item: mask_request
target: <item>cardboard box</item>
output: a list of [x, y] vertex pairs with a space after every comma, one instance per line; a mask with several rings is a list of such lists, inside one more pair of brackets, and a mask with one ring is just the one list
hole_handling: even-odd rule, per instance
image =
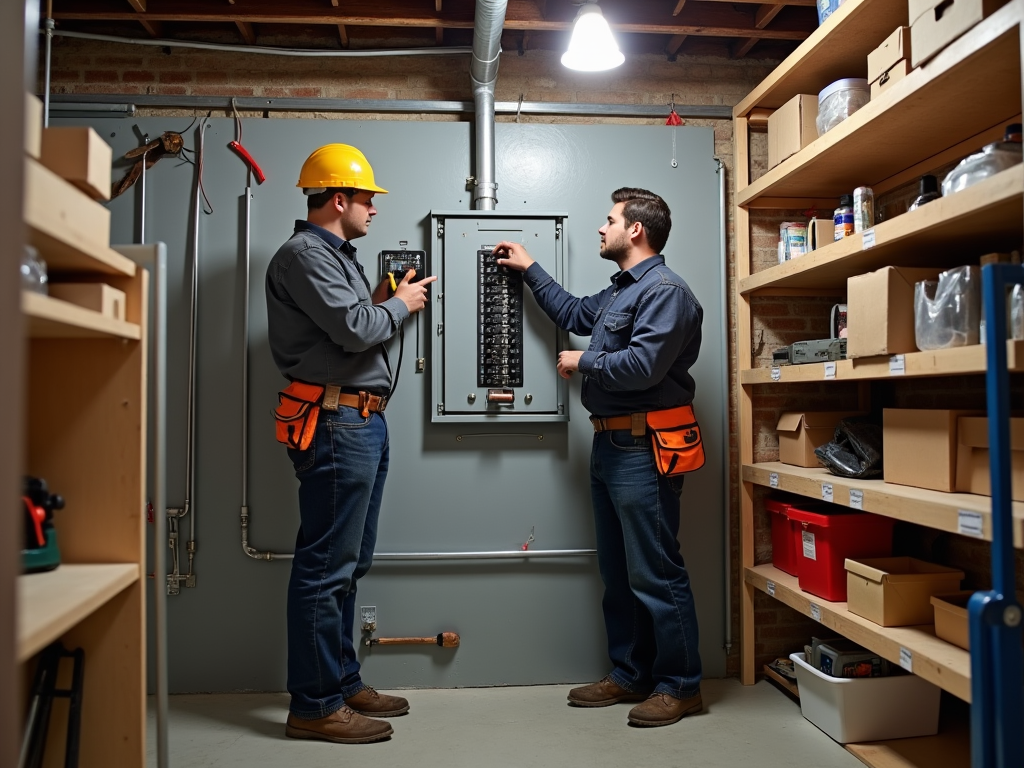
[[[991, 487], [988, 430], [988, 419], [984, 417], [964, 417], [959, 419], [957, 435], [956, 488], [957, 492], [963, 492], [991, 496]], [[1011, 467], [1011, 498], [1016, 501], [1024, 501], [1024, 418], [1010, 418]]]
[[837, 423], [843, 418], [859, 415], [855, 412], [789, 412], [781, 414], [777, 427], [779, 442], [780, 462], [796, 466], [817, 468], [821, 466], [814, 453], [814, 449], [832, 440]]
[[914, 68], [929, 60], [949, 44], [976, 24], [1006, 4], [1010, 0], [909, 0], [908, 10], [911, 27], [911, 61]]
[[914, 287], [916, 282], [937, 279], [940, 269], [885, 267], [874, 272], [849, 278], [847, 284], [848, 324], [847, 357], [852, 358], [899, 354], [916, 351], [914, 312]]
[[95, 200], [110, 200], [111, 189], [112, 150], [96, 131], [88, 127], [52, 127], [43, 129], [41, 163], [52, 171], [73, 184]]
[[906, 77], [912, 70], [909, 60], [903, 59], [898, 62], [888, 70], [877, 80], [871, 84], [871, 98], [874, 99], [882, 93], [886, 91], [898, 82]]
[[816, 123], [818, 104], [817, 95], [799, 94], [791, 99], [773, 113], [768, 119], [769, 168], [774, 167], [818, 138]]
[[880, 46], [867, 55], [867, 79], [870, 84], [876, 82], [882, 75], [890, 70], [901, 60], [911, 58], [910, 27], [901, 26], [896, 29]]
[[849, 611], [882, 626], [907, 626], [933, 623], [934, 613], [930, 600], [931, 595], [958, 591], [964, 575], [963, 571], [908, 557], [894, 557], [860, 560], [846, 559], [845, 564], [847, 572], [847, 603]]
[[975, 416], [978, 412], [966, 411], [926, 409], [883, 409], [883, 479], [887, 482], [946, 492], [956, 491], [956, 466], [958, 442], [957, 431], [960, 416]]
[[123, 321], [125, 320], [126, 300], [125, 292], [103, 283], [50, 283], [48, 292], [50, 296], [99, 313], [107, 317]]
[[25, 152], [31, 157], [39, 160], [41, 152], [41, 141], [43, 126], [43, 105], [40, 99], [29, 93], [25, 94], [25, 112], [24, 116], [25, 138]]
[[835, 242], [835, 227], [834, 220], [830, 218], [814, 218], [809, 220], [807, 236], [809, 250], [815, 250], [829, 244]]
[[969, 651], [969, 637], [967, 604], [974, 591], [960, 591], [951, 593], [932, 595], [930, 599], [934, 612], [935, 633], [937, 637]]
[[29, 242], [35, 244], [44, 260], [48, 258], [49, 241], [44, 237], [32, 234], [32, 229], [46, 234], [60, 228], [60, 240], [103, 249], [109, 248], [111, 212], [108, 208], [94, 200], [35, 160], [28, 159], [25, 164], [24, 195], [24, 221], [31, 226]]

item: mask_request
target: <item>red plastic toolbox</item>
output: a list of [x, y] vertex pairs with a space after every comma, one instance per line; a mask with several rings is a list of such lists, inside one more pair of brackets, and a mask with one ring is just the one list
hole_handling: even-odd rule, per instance
[[791, 506], [788, 515], [799, 531], [800, 541], [798, 576], [801, 590], [831, 601], [845, 601], [847, 597], [846, 558], [889, 557], [892, 553], [893, 519], [872, 514], [846, 511], [826, 512], [820, 509], [811, 511]]
[[801, 530], [800, 526], [790, 520], [789, 513], [792, 504], [775, 499], [765, 499], [765, 508], [771, 513], [772, 563], [775, 567], [793, 576], [798, 576], [799, 572]]

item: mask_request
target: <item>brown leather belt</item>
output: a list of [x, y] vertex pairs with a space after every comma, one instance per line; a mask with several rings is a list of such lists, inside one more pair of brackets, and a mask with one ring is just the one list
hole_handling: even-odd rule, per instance
[[599, 417], [591, 416], [590, 420], [593, 425], [595, 432], [600, 432], [612, 430], [629, 430], [636, 436], [642, 435], [646, 433], [646, 413], [641, 412], [628, 415], [615, 416], [611, 417]]
[[371, 412], [384, 413], [388, 399], [386, 396], [381, 396], [369, 393], [361, 390], [358, 394], [342, 393], [337, 394], [337, 404], [359, 409], [364, 418]]

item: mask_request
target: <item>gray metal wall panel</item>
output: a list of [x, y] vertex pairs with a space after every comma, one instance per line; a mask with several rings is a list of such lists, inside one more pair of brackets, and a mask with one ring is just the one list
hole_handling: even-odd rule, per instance
[[[705, 308], [704, 347], [694, 372], [709, 458], [706, 468], [686, 480], [682, 541], [697, 597], [706, 674], [724, 675], [721, 630], [721, 516], [723, 512], [720, 418], [727, 401], [719, 379], [726, 340], [719, 338], [718, 198], [711, 129], [677, 128], [679, 168], [671, 169], [671, 131], [662, 127], [497, 125], [499, 210], [569, 210], [567, 287], [578, 294], [599, 290], [615, 268], [597, 257], [597, 235], [612, 189], [623, 184], [646, 186], [666, 196], [676, 225], [668, 249], [669, 263], [687, 279]], [[225, 145], [233, 136], [233, 121], [218, 119], [207, 132], [206, 189], [216, 210], [200, 222], [197, 489], [198, 587], [169, 600], [171, 691], [281, 690], [285, 679], [284, 609], [289, 562], [254, 562], [239, 547], [242, 254], [245, 166]], [[464, 645], [456, 651], [428, 647], [375, 649], [362, 653], [366, 680], [379, 687], [553, 683], [591, 680], [607, 672], [596, 562], [587, 558], [562, 561], [459, 563], [378, 563], [361, 585], [358, 604], [378, 606], [378, 635], [427, 635], [450, 629], [461, 633]], [[399, 393], [388, 411], [393, 455], [378, 539], [378, 551], [516, 549], [536, 525], [536, 549], [593, 547], [587, 471], [591, 431], [579, 402], [579, 381], [571, 384], [569, 424], [515, 425], [524, 438], [456, 440], [467, 425], [430, 423], [430, 376], [414, 374], [415, 334], [409, 333]], [[470, 208], [464, 180], [471, 173], [468, 123], [351, 121], [245, 120], [244, 143], [265, 169], [269, 181], [253, 190], [250, 373], [250, 477], [251, 543], [259, 549], [291, 551], [297, 522], [296, 484], [282, 447], [273, 441], [269, 410], [282, 383], [268, 351], [263, 283], [266, 265], [305, 208], [293, 182], [304, 157], [318, 145], [343, 140], [364, 149], [389, 195], [379, 198], [381, 213], [359, 246], [362, 261], [374, 272], [376, 254], [407, 239], [409, 249], [430, 249], [429, 210]], [[163, 159], [148, 173], [147, 240], [168, 242], [170, 297], [168, 503], [183, 502], [192, 168], [174, 159]], [[115, 158], [139, 144], [131, 126], [154, 135], [187, 127], [187, 119], [148, 118], [136, 121], [97, 119], [89, 121], [114, 148]], [[113, 242], [131, 242], [135, 235], [137, 202], [131, 193], [113, 202]], [[573, 348], [586, 348], [586, 339], [570, 338]], [[420, 325], [423, 334], [430, 326], [429, 312]]]

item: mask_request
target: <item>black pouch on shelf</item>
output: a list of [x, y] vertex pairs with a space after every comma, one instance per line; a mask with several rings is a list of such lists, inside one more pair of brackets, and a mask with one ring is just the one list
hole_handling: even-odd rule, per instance
[[864, 479], [882, 477], [882, 429], [880, 425], [865, 419], [852, 418], [841, 420], [837, 425], [832, 441], [815, 449], [815, 454], [819, 461], [833, 474], [838, 476]]

